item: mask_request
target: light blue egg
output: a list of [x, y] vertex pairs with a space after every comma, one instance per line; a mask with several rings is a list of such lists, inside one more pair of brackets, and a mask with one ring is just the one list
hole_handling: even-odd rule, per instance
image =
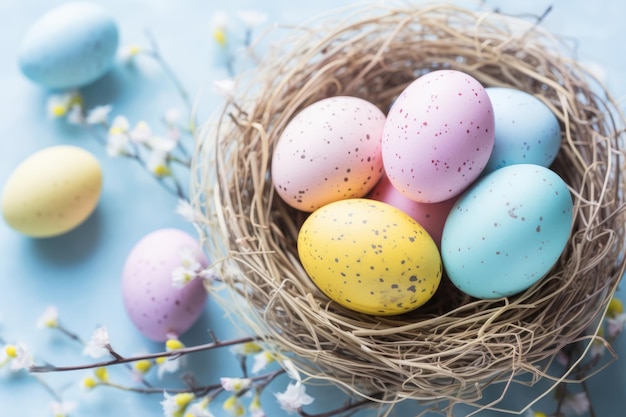
[[109, 71], [113, 64], [118, 47], [119, 37], [117, 23], [101, 6], [84, 2], [73, 2], [64, 4], [50, 11], [37, 20], [24, 37], [18, 53], [19, 66], [24, 75], [34, 82], [50, 89], [62, 89], [79, 88], [91, 83], [100, 78]]
[[555, 173], [548, 168], [532, 164], [518, 164], [501, 168], [482, 178], [461, 195], [447, 218], [442, 235], [441, 254], [445, 270], [450, 280], [463, 292], [477, 298], [490, 299], [517, 294], [533, 285], [549, 272], [562, 253], [568, 241], [572, 224], [572, 198], [565, 182]]
[[495, 138], [493, 151], [482, 174], [488, 173], [505, 166], [523, 163], [540, 165], [549, 167], [556, 157], [559, 150], [561, 138], [561, 129], [557, 118], [550, 108], [539, 99], [527, 92], [511, 88], [491, 87], [486, 89], [494, 110], [495, 124]]

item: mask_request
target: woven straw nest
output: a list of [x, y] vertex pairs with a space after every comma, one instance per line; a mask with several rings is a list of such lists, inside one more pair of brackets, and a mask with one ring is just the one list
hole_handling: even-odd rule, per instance
[[[221, 272], [227, 291], [223, 306], [279, 353], [290, 353], [293, 361], [303, 374], [323, 379], [359, 395], [386, 402], [414, 399], [428, 401], [447, 400], [476, 405], [487, 385], [523, 381], [533, 383], [545, 377], [557, 381], [565, 375], [549, 375], [548, 366], [559, 350], [576, 341], [597, 339], [583, 336], [604, 312], [624, 271], [624, 190], [621, 133], [624, 118], [606, 90], [572, 59], [565, 45], [532, 21], [444, 5], [392, 7], [373, 5], [351, 8], [289, 31], [251, 73], [240, 77], [233, 95], [200, 138], [195, 160], [192, 204], [206, 215], [199, 225], [202, 241]], [[551, 272], [533, 287], [516, 296], [494, 300], [476, 300], [464, 295], [445, 280], [432, 301], [406, 316], [378, 317], [352, 312], [332, 303], [315, 287], [299, 263], [296, 246], [298, 230], [306, 215], [289, 207], [274, 193], [269, 170], [273, 147], [289, 120], [307, 105], [328, 96], [351, 95], [368, 99], [386, 112], [395, 96], [417, 76], [443, 67], [467, 72], [486, 86], [507, 86], [531, 92], [551, 107], [562, 126], [562, 148], [552, 168], [569, 184], [574, 201], [574, 226], [568, 246]]]

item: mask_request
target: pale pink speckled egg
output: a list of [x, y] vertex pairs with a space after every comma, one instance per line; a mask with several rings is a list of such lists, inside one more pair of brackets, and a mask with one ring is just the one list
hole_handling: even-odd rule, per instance
[[426, 230], [436, 243], [438, 248], [441, 246], [441, 239], [445, 222], [457, 198], [454, 198], [436, 203], [421, 203], [408, 198], [397, 190], [391, 183], [386, 175], [383, 175], [379, 182], [371, 191], [367, 197], [371, 199], [387, 203], [393, 206], [407, 214], [416, 221]]
[[385, 171], [395, 188], [412, 200], [427, 203], [441, 202], [457, 196], [479, 176], [489, 160], [494, 145], [495, 129], [494, 114], [491, 102], [483, 86], [470, 75], [454, 70], [437, 70], [421, 76], [404, 89], [388, 113], [382, 140], [382, 153]]
[[305, 108], [290, 121], [280, 136], [274, 149], [271, 170], [274, 187], [281, 198], [289, 205], [300, 210], [310, 212], [328, 203], [344, 199], [362, 197], [366, 195], [378, 181], [383, 171], [381, 151], [381, 141], [385, 117], [384, 113], [373, 104], [361, 98], [346, 96], [339, 96], [320, 100]]
[[200, 279], [195, 279], [179, 289], [172, 285], [172, 272], [182, 264], [181, 249], [186, 248], [192, 251], [196, 260], [206, 269], [209, 261], [204, 254], [198, 241], [184, 231], [169, 228], [156, 230], [142, 238], [133, 248], [127, 258], [122, 272], [122, 292], [124, 305], [131, 320], [140, 332], [150, 339], [157, 341], [165, 341], [169, 335], [179, 336], [188, 330], [203, 312], [207, 298], [207, 293]]

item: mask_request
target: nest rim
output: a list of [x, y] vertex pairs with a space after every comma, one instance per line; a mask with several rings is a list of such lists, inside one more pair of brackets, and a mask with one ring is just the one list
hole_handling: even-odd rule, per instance
[[[434, 403], [442, 399], [490, 408], [496, 404], [480, 404], [484, 388], [493, 384], [518, 382], [532, 385], [543, 378], [556, 382], [566, 379], [571, 369], [555, 375], [548, 370], [557, 353], [578, 340], [597, 341], [598, 319], [605, 311], [626, 269], [624, 257], [624, 180], [621, 174], [621, 131], [625, 118], [606, 88], [571, 57], [571, 51], [558, 39], [532, 22], [495, 13], [471, 10], [449, 5], [406, 7], [366, 5], [348, 9], [347, 18], [314, 21], [294, 31], [284, 44], [291, 48], [266, 55], [252, 75], [248, 73], [198, 141], [193, 167], [192, 204], [205, 215], [198, 225], [202, 243], [220, 271], [229, 296], [217, 300], [280, 355], [288, 354], [300, 372], [312, 378], [328, 381], [351, 393], [383, 403], [395, 403], [409, 398]], [[310, 280], [299, 263], [295, 249], [298, 229], [306, 214], [290, 208], [275, 195], [269, 176], [272, 147], [288, 121], [306, 105], [330, 95], [356, 95], [387, 109], [394, 95], [420, 74], [440, 68], [458, 69], [472, 75], [486, 86], [501, 86], [529, 90], [554, 110], [563, 130], [561, 150], [552, 168], [569, 183], [574, 202], [574, 225], [568, 245], [554, 269], [534, 286], [515, 296], [492, 300], [474, 300], [457, 291], [452, 300], [442, 298], [407, 315], [387, 317], [369, 316], [347, 310], [326, 299]], [[421, 50], [416, 56], [396, 46], [408, 39], [419, 39]], [[585, 337], [585, 330], [595, 326], [596, 332]]]

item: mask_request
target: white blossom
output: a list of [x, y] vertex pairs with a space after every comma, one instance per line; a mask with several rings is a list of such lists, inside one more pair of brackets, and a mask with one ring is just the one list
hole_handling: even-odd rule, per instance
[[78, 405], [74, 402], [65, 401], [61, 402], [54, 401], [50, 405], [51, 412], [53, 417], [68, 417], [74, 410]]
[[254, 374], [259, 372], [265, 368], [266, 366], [275, 361], [274, 356], [268, 351], [263, 351], [254, 355], [254, 360], [253, 365], [251, 371]]
[[164, 116], [164, 120], [167, 125], [170, 126], [177, 125], [180, 120], [180, 112], [178, 109], [174, 108], [170, 108], [165, 112]]
[[252, 380], [249, 378], [235, 378], [223, 377], [219, 379], [224, 390], [237, 393], [244, 390], [248, 389], [252, 384]]
[[108, 120], [108, 116], [112, 110], [112, 105], [103, 105], [101, 106], [97, 106], [88, 112], [85, 121], [86, 123], [91, 125], [102, 124], [106, 124]]
[[169, 167], [167, 162], [168, 158], [168, 153], [158, 150], [150, 153], [149, 157], [146, 163], [147, 169], [154, 175], [158, 177], [165, 177], [170, 175], [171, 171]]
[[176, 207], [175, 212], [180, 215], [184, 219], [190, 222], [198, 222], [202, 220], [202, 214], [192, 206], [188, 200], [179, 199]]
[[129, 133], [129, 136], [131, 140], [137, 143], [147, 143], [152, 136], [152, 131], [150, 127], [147, 122], [143, 121], [139, 121], [135, 126]]
[[93, 358], [99, 358], [106, 355], [111, 352], [109, 350], [110, 343], [108, 331], [105, 327], [98, 327], [94, 332], [90, 340], [86, 344], [82, 353]]
[[613, 338], [619, 334], [623, 331], [626, 324], [626, 313], [622, 313], [615, 316], [616, 317], [607, 318], [607, 331], [609, 338]]
[[224, 98], [228, 99], [232, 99], [235, 86], [234, 80], [230, 78], [225, 79], [217, 80], [213, 82], [213, 88], [216, 93]]
[[243, 10], [238, 13], [238, 18], [242, 21], [247, 28], [253, 28], [260, 25], [264, 23], [268, 18], [267, 14], [261, 12], [256, 10]]
[[590, 402], [585, 392], [581, 392], [571, 395], [567, 395], [563, 402], [562, 411], [565, 415], [571, 415], [572, 413], [578, 415], [583, 415], [588, 411], [590, 406]]
[[194, 394], [190, 393], [180, 393], [175, 395], [171, 395], [164, 391], [164, 399], [161, 403], [165, 417], [175, 417], [182, 416], [187, 408], [190, 402], [195, 398]]
[[311, 404], [315, 399], [307, 394], [306, 393], [306, 387], [299, 381], [294, 384], [290, 383], [284, 392], [275, 394], [281, 408], [289, 413], [298, 413], [298, 411], [302, 406]]
[[80, 125], [84, 123], [84, 119], [82, 107], [81, 105], [77, 103], [78, 104], [73, 104], [70, 108], [67, 114], [67, 119], [68, 123], [76, 125]]
[[34, 361], [32, 356], [28, 350], [23, 344], [20, 343], [16, 345], [7, 345], [5, 348], [5, 352], [8, 357], [11, 358], [11, 370], [16, 371], [23, 369], [29, 369], [34, 365]]
[[37, 328], [53, 328], [58, 326], [58, 309], [54, 306], [48, 306], [44, 311], [37, 321]]

